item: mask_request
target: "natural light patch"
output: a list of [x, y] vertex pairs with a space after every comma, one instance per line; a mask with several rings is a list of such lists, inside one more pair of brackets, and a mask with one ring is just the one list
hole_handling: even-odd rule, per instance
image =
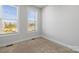
[[17, 28], [18, 30], [17, 25], [17, 8], [12, 6], [6, 5], [4, 5], [0, 7], [0, 13], [1, 11], [0, 16], [0, 33], [8, 33], [17, 32]]
[[28, 25], [28, 31], [31, 32], [37, 31], [37, 26], [38, 14], [38, 10], [29, 9], [27, 13]]

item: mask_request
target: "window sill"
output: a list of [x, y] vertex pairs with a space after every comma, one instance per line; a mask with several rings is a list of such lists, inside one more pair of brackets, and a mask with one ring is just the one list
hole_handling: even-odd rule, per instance
[[2, 32], [1, 34], [0, 32], [0, 37], [8, 36], [15, 35], [19, 32], [7, 32], [9, 33]]

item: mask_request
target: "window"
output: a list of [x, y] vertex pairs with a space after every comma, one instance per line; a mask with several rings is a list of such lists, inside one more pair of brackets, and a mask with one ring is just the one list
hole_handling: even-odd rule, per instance
[[10, 33], [17, 32], [18, 31], [17, 22], [17, 17], [18, 19], [17, 14], [17, 8], [15, 6], [3, 5], [4, 6], [0, 6], [0, 34], [6, 33]]
[[37, 31], [38, 25], [38, 10], [33, 8], [34, 9], [30, 8], [29, 7], [27, 14], [28, 26], [27, 30], [30, 32], [34, 32]]

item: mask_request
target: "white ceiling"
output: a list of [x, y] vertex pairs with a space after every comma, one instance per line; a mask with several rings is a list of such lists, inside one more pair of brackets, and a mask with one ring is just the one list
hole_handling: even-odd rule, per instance
[[33, 5], [39, 8], [43, 8], [47, 5]]

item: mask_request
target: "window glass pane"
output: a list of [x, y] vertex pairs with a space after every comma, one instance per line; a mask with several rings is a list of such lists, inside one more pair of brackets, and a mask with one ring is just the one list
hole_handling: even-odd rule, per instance
[[1, 5], [0, 7], [0, 33], [1, 31]]
[[17, 8], [13, 6], [5, 5], [3, 5], [2, 8], [2, 18], [1, 16], [2, 24], [2, 32], [4, 33], [17, 32]]
[[7, 20], [11, 20], [16, 21], [17, 15], [17, 8], [11, 6], [5, 5], [3, 7], [2, 5], [3, 11], [3, 18], [5, 19], [6, 17]]
[[28, 23], [28, 31], [32, 32], [33, 31], [37, 31], [37, 25], [38, 15], [38, 11], [37, 10], [29, 9], [27, 13]]

